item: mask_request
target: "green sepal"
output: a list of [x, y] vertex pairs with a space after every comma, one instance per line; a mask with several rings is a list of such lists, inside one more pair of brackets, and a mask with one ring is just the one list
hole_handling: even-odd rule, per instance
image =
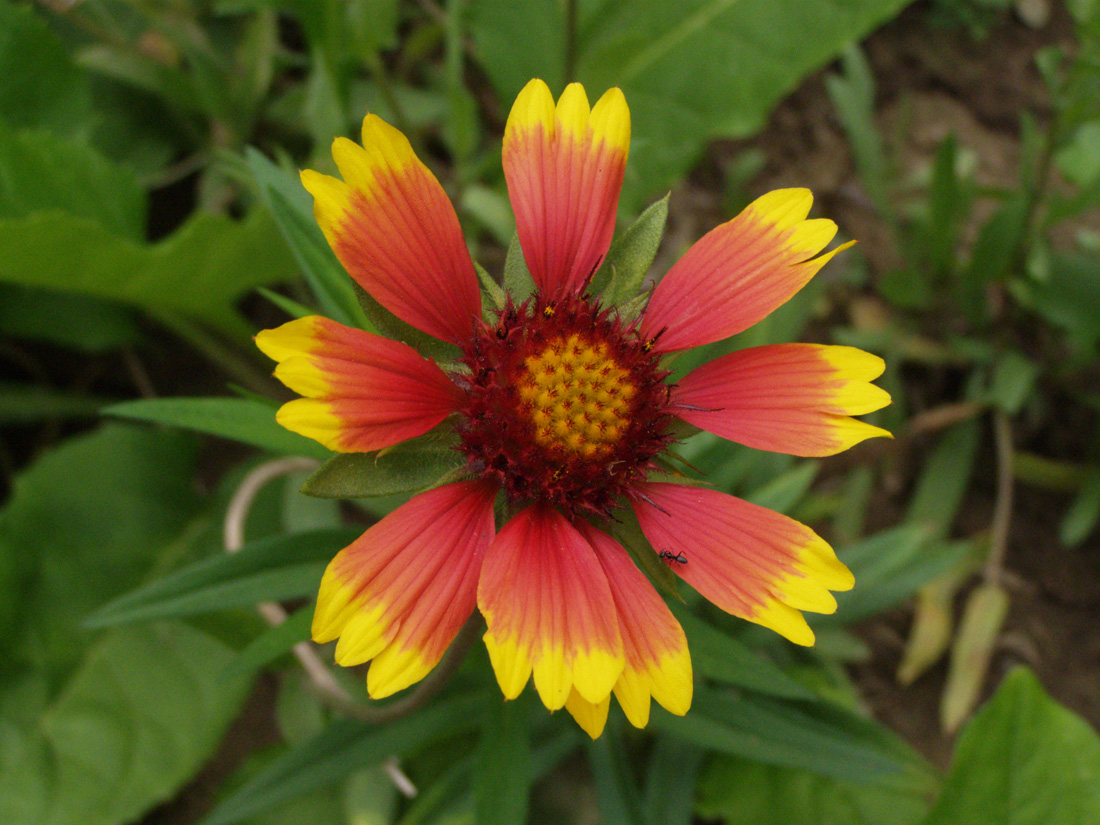
[[616, 515], [616, 520], [608, 522], [605, 529], [626, 549], [640, 569], [644, 572], [659, 590], [678, 601], [684, 601], [677, 588], [677, 580], [671, 569], [659, 559], [658, 554], [643, 533], [632, 509], [628, 508]]
[[667, 219], [670, 194], [666, 195], [648, 207], [627, 230], [614, 241], [601, 266], [592, 279], [589, 291], [598, 296], [606, 307], [625, 304], [639, 295], [642, 283], [657, 254]]
[[409, 324], [396, 316], [383, 306], [357, 283], [353, 282], [354, 291], [364, 315], [377, 332], [386, 337], [403, 342], [411, 346], [426, 358], [431, 358], [447, 363], [457, 361], [460, 356], [460, 350], [455, 346], [435, 338]]
[[518, 304], [526, 300], [535, 290], [535, 284], [526, 263], [517, 233], [513, 237], [508, 249], [504, 266], [504, 288], [507, 294], [511, 296], [514, 302]]
[[481, 284], [483, 315], [484, 319], [491, 324], [494, 320], [495, 311], [503, 310], [507, 296], [504, 290], [480, 264], [475, 261], [474, 265]]
[[440, 432], [438, 428], [422, 436], [382, 450], [366, 453], [341, 453], [334, 456], [307, 479], [301, 491], [308, 495], [324, 498], [356, 498], [375, 497], [424, 491], [465, 477], [465, 459], [456, 448], [457, 438], [450, 432]]

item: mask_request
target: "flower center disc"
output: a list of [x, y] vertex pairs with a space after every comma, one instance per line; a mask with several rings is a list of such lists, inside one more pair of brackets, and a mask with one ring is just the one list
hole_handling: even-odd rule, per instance
[[519, 383], [519, 396], [533, 423], [535, 441], [552, 451], [559, 448], [589, 458], [608, 455], [629, 425], [632, 400], [636, 394], [629, 371], [608, 355], [608, 345], [602, 341], [593, 342], [573, 333], [568, 337], [558, 337], [540, 353], [525, 359], [525, 374]]
[[506, 306], [495, 325], [481, 325], [463, 358], [470, 374], [463, 379], [469, 399], [458, 427], [471, 472], [500, 482], [512, 500], [547, 500], [568, 511], [607, 514], [632, 483], [642, 480], [652, 467], [651, 459], [666, 443], [668, 387], [663, 372], [632, 325], [624, 325], [617, 316], [581, 298], [570, 295], [552, 303], [538, 297], [519, 306]]

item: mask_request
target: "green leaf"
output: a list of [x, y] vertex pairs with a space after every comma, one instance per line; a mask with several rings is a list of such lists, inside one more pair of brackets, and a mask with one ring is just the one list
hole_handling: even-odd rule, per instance
[[1007, 676], [995, 695], [961, 733], [942, 795], [924, 825], [1074, 825], [1100, 821], [1100, 739], [1085, 721], [1050, 699], [1032, 673], [1019, 667]]
[[202, 633], [177, 623], [115, 631], [94, 648], [61, 696], [41, 716], [20, 743], [19, 753], [6, 752], [0, 779], [0, 820], [9, 825], [46, 825], [79, 821], [85, 825], [118, 825], [139, 820], [145, 811], [168, 798], [204, 764], [238, 710], [249, 683], [243, 678], [223, 679], [220, 672], [233, 656], [225, 646]]
[[645, 789], [645, 809], [650, 813], [654, 825], [691, 825], [699, 772], [707, 755], [702, 749], [667, 736], [657, 736], [647, 763]]
[[955, 425], [942, 436], [932, 455], [925, 464], [903, 520], [907, 524], [926, 525], [933, 536], [946, 536], [951, 528], [973, 474], [980, 431], [978, 423], [972, 420]]
[[631, 823], [640, 824], [649, 822], [633, 772], [633, 768], [621, 735], [615, 735], [610, 731], [585, 745], [594, 783], [601, 821], [612, 823]]
[[153, 313], [180, 314], [245, 338], [253, 331], [233, 307], [236, 300], [252, 287], [289, 279], [293, 273], [282, 245], [274, 241], [274, 228], [261, 212], [240, 223], [221, 215], [200, 213], [164, 241], [151, 245], [138, 244], [108, 231], [91, 219], [59, 213], [43, 213], [22, 219], [0, 220], [0, 247], [6, 251], [0, 270], [0, 282], [52, 289], [95, 296], [137, 306]]
[[439, 340], [397, 317], [354, 281], [351, 286], [358, 301], [361, 316], [368, 322], [368, 328], [386, 337], [407, 343], [425, 357], [447, 362], [457, 360], [460, 352], [455, 345]]
[[506, 825], [511, 822], [521, 825], [527, 820], [528, 797], [532, 780], [530, 729], [530, 703], [526, 701], [503, 701], [498, 698], [485, 701], [473, 780], [475, 799], [476, 821], [480, 825]]
[[29, 663], [59, 685], [75, 665], [92, 635], [79, 625], [86, 615], [115, 595], [137, 585], [149, 572], [156, 553], [181, 536], [200, 510], [193, 481], [194, 439], [181, 433], [148, 431], [117, 423], [69, 441], [42, 456], [33, 466], [17, 477], [9, 503], [0, 514], [0, 652], [6, 664]]
[[774, 478], [771, 482], [755, 490], [745, 498], [751, 502], [775, 511], [788, 514], [807, 494], [820, 469], [820, 463], [815, 461], [803, 461], [790, 470]]
[[229, 663], [222, 669], [221, 678], [230, 680], [247, 675], [271, 663], [290, 651], [299, 643], [310, 639], [311, 626], [314, 610], [312, 604], [299, 609], [280, 624], [265, 630], [251, 642]]
[[777, 697], [813, 701], [815, 695], [766, 657], [673, 602], [670, 608], [682, 626], [688, 639], [694, 671], [698, 674], [723, 683], [740, 687], [754, 692]]
[[230, 398], [166, 398], [136, 400], [115, 404], [102, 410], [105, 415], [169, 425], [237, 441], [277, 453], [288, 455], [303, 455], [323, 460], [332, 456], [331, 452], [313, 440], [287, 430], [275, 421], [275, 407], [252, 399]]
[[39, 211], [60, 210], [96, 221], [106, 229], [134, 241], [144, 240], [146, 197], [132, 171], [110, 162], [89, 146], [59, 138], [47, 132], [31, 131], [14, 132], [0, 125], [0, 218], [23, 218]]
[[1066, 547], [1075, 547], [1091, 534], [1100, 519], [1100, 468], [1094, 466], [1088, 473], [1060, 525], [1059, 536], [1062, 545]]
[[0, 332], [11, 337], [45, 342], [89, 353], [103, 353], [136, 343], [141, 339], [141, 335], [131, 310], [115, 303], [85, 296], [0, 283]]
[[467, 461], [456, 448], [456, 442], [450, 435], [434, 431], [381, 451], [366, 453], [342, 453], [334, 456], [305, 482], [301, 492], [309, 495], [327, 498], [354, 498], [383, 496], [421, 491], [460, 477]]
[[0, 86], [0, 118], [13, 128], [29, 127], [50, 129], [58, 134], [73, 135], [85, 127], [90, 110], [90, 99], [86, 79], [73, 63], [63, 42], [51, 31], [34, 6], [28, 4], [2, 3], [0, 7], [0, 76], [6, 79]]
[[850, 43], [842, 53], [844, 76], [830, 75], [825, 78], [826, 89], [848, 137], [862, 183], [881, 216], [889, 218], [894, 214], [888, 191], [888, 168], [879, 130], [874, 119], [875, 89], [870, 67], [858, 46]]
[[487, 697], [479, 693], [444, 698], [415, 714], [381, 726], [355, 722], [335, 722], [313, 739], [292, 749], [275, 760], [250, 782], [223, 801], [200, 825], [228, 825], [267, 810], [308, 791], [334, 783], [358, 769], [378, 762], [391, 756], [409, 753], [425, 745], [472, 729], [478, 722]]
[[1048, 280], [1041, 283], [1033, 283], [1018, 281], [1012, 284], [1014, 296], [1048, 322], [1069, 334], [1071, 344], [1086, 358], [1094, 357], [1100, 338], [1100, 314], [1093, 309], [1100, 304], [1100, 280], [1096, 276], [1096, 260], [1094, 256], [1070, 253], [1053, 255], [1051, 274]]
[[629, 228], [613, 242], [603, 263], [592, 279], [590, 291], [599, 295], [604, 306], [616, 306], [636, 297], [641, 290], [644, 279], [655, 258], [662, 239], [667, 218], [670, 193], [647, 208]]
[[508, 248], [504, 265], [503, 284], [505, 292], [512, 297], [513, 301], [518, 304], [527, 299], [534, 291], [535, 287], [533, 279], [526, 264], [518, 234], [514, 234]]
[[108, 401], [83, 394], [58, 391], [45, 387], [5, 381], [0, 381], [0, 422], [25, 422], [53, 418], [70, 417], [85, 418], [98, 416], [100, 410]]
[[337, 552], [359, 536], [362, 530], [326, 529], [285, 536], [275, 536], [246, 544], [237, 553], [220, 555], [200, 561], [116, 598], [86, 618], [85, 627], [101, 627], [153, 619], [187, 616], [233, 607], [251, 606], [261, 601], [311, 597], [316, 593], [324, 567]]
[[1017, 352], [1011, 350], [1004, 353], [996, 363], [988, 392], [989, 400], [1008, 415], [1014, 415], [1018, 413], [1033, 391], [1040, 372], [1039, 365]]
[[[630, 163], [620, 205], [628, 214], [641, 202], [670, 187], [698, 160], [707, 144], [718, 137], [745, 137], [759, 129], [778, 101], [795, 88], [803, 77], [834, 59], [846, 44], [856, 41], [901, 10], [909, 0], [823, 0], [811, 3], [776, 3], [771, 0], [687, 0], [675, 3], [653, 0], [624, 3], [578, 4], [576, 77], [566, 77], [563, 6], [532, 0], [477, 0], [471, 3], [470, 28], [478, 55], [505, 108], [531, 77], [543, 77], [558, 95], [568, 80], [582, 81], [593, 100], [612, 86], [621, 86], [630, 107], [633, 130]], [[792, 37], [791, 32], [813, 32], [813, 37]]]
[[719, 819], [726, 825], [772, 825], [776, 823], [797, 823], [801, 825], [916, 825], [928, 811], [927, 785], [907, 777], [872, 780], [841, 780], [794, 769], [771, 766], [733, 756], [721, 755], [710, 761], [699, 785], [698, 814], [707, 819]]
[[345, 325], [363, 326], [363, 319], [352, 286], [352, 282], [333, 252], [313, 216], [312, 199], [296, 177], [279, 168], [258, 151], [250, 147], [246, 151], [246, 158], [264, 200], [273, 215], [283, 237], [292, 252], [324, 315]]
[[697, 685], [692, 709], [686, 716], [677, 717], [655, 708], [650, 724], [652, 728], [675, 736], [701, 747], [774, 765], [802, 769], [824, 776], [863, 781], [913, 768], [917, 757], [881, 725], [863, 719], [844, 709], [822, 702], [806, 705], [783, 703], [753, 695], [744, 696], [711, 690]]

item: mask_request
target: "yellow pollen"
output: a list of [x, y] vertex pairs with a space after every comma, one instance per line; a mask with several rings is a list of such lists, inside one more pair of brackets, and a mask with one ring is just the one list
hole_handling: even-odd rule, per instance
[[556, 448], [588, 458], [597, 458], [609, 452], [627, 428], [630, 402], [637, 392], [628, 372], [610, 355], [605, 342], [591, 342], [577, 333], [554, 340], [538, 354], [526, 358], [524, 372], [518, 382], [518, 393], [532, 422], [535, 440], [544, 447]]

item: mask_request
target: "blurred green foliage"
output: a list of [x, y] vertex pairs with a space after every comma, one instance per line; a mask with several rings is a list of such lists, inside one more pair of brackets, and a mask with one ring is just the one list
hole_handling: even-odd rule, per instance
[[[867, 644], [845, 626], [919, 597], [903, 669], [912, 679], [950, 649], [988, 646], [1000, 624], [974, 639], [952, 637], [952, 602], [976, 569], [1000, 598], [1004, 525], [960, 535], [956, 523], [987, 453], [997, 452], [1003, 490], [1030, 483], [1069, 494], [1058, 536], [1067, 548], [1083, 544], [1100, 522], [1100, 396], [1092, 377], [1100, 350], [1100, 236], [1083, 221], [1100, 203], [1100, 10], [1093, 0], [1069, 2], [1074, 46], [1036, 55], [1053, 111], [1043, 123], [1023, 114], [1017, 181], [997, 190], [976, 182], [970, 147], [948, 135], [920, 174], [908, 177], [877, 124], [875, 76], [856, 43], [907, 5], [906, 0], [640, 0], [259, 1], [81, 2], [0, 4], [0, 329], [16, 379], [0, 381], [0, 421], [35, 433], [47, 451], [7, 442], [0, 453], [12, 493], [0, 516], [0, 821], [14, 825], [132, 822], [179, 791], [212, 755], [260, 667], [278, 672], [277, 747], [257, 750], [220, 782], [206, 823], [372, 823], [568, 821], [556, 796], [606, 822], [689, 823], [695, 815], [737, 823], [1033, 823], [1056, 824], [1096, 820], [1100, 744], [1088, 726], [1051, 700], [1027, 672], [1012, 673], [962, 734], [951, 769], [943, 776], [866, 713], [844, 666], [868, 657]], [[288, 651], [308, 636], [309, 604], [272, 630], [240, 608], [262, 600], [311, 598], [322, 562], [351, 536], [343, 516], [378, 517], [453, 454], [429, 437], [383, 456], [344, 456], [311, 476], [267, 487], [251, 509], [242, 554], [224, 557], [221, 524], [230, 497], [255, 459], [225, 449], [199, 474], [199, 441], [173, 427], [240, 442], [268, 457], [325, 453], [275, 424], [266, 364], [249, 344], [257, 312], [280, 318], [313, 312], [424, 343], [353, 289], [319, 232], [294, 168], [329, 168], [332, 137], [355, 134], [367, 108], [403, 129], [454, 198], [470, 242], [511, 288], [523, 280], [499, 160], [501, 127], [513, 96], [530, 77], [625, 90], [635, 125], [621, 216], [634, 245], [615, 247], [593, 285], [611, 300], [633, 293], [652, 265], [669, 201], [657, 199], [695, 167], [713, 140], [753, 136], [779, 101], [814, 71], [840, 58], [825, 84], [871, 209], [888, 232], [895, 264], [883, 272], [847, 274], [871, 296], [831, 337], [884, 354], [895, 405], [877, 416], [905, 442], [929, 441], [898, 523], [886, 528], [874, 511], [891, 458], [844, 472], [698, 435], [683, 443], [680, 455], [722, 489], [806, 520], [826, 524], [859, 583], [835, 616], [815, 618], [818, 647], [799, 651], [692, 598], [673, 607], [688, 634], [698, 679], [695, 708], [683, 719], [655, 710], [649, 730], [636, 732], [614, 710], [603, 738], [589, 743], [564, 714], [549, 715], [527, 694], [506, 705], [478, 646], [431, 706], [384, 726], [342, 719], [308, 687]], [[747, 332], [676, 361], [677, 372], [736, 347], [798, 339], [832, 299], [821, 278], [795, 300]], [[1045, 455], [1017, 447], [1011, 435], [1070, 406], [1092, 412], [1077, 455]], [[200, 392], [231, 382], [239, 398], [150, 398], [141, 356], [192, 378], [197, 358], [214, 366]], [[1004, 2], [939, 1], [937, 20], [982, 33]], [[906, 390], [912, 371], [947, 375], [960, 392], [931, 411]], [[65, 370], [95, 358], [132, 377], [95, 393]], [[402, 801], [379, 765], [397, 756], [418, 796]], [[79, 436], [64, 436], [106, 404], [117, 422]], [[760, 162], [748, 153], [730, 167], [731, 183], [748, 179]], [[343, 509], [296, 495], [303, 481], [315, 494], [356, 499]], [[976, 696], [984, 667], [953, 678]]]

